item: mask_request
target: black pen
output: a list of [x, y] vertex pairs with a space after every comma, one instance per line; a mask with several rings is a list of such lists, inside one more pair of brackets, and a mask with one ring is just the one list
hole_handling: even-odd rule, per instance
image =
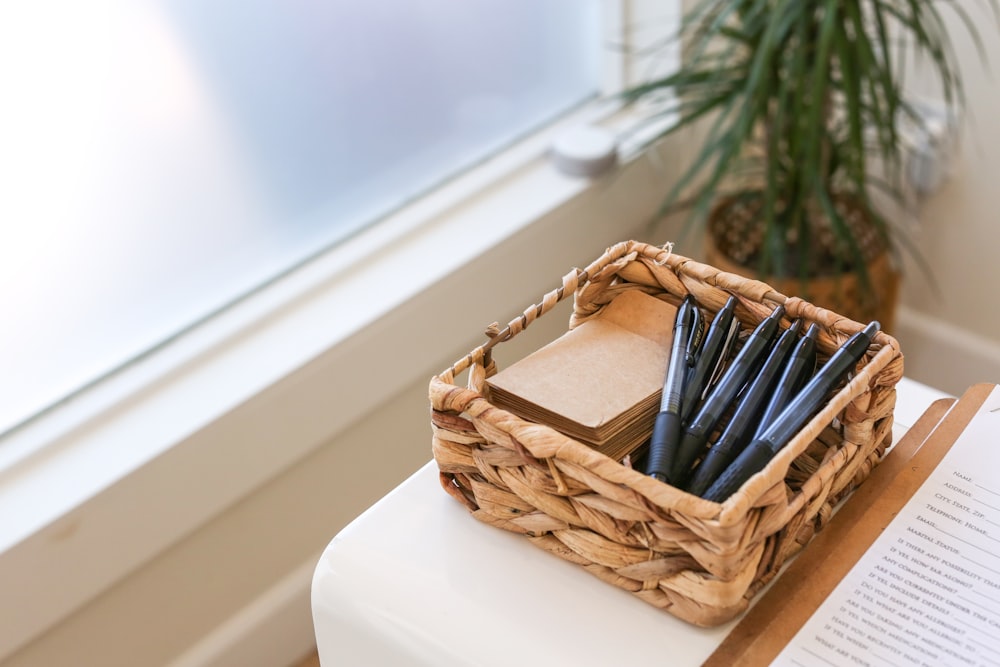
[[686, 423], [705, 396], [706, 391], [727, 356], [735, 339], [739, 324], [734, 315], [737, 298], [730, 296], [723, 308], [719, 310], [708, 329], [697, 360], [685, 385], [685, 389], [681, 404], [682, 408], [681, 413], [682, 423]]
[[707, 397], [695, 416], [687, 426], [678, 448], [677, 455], [672, 472], [672, 478], [680, 484], [686, 478], [692, 464], [703, 449], [709, 437], [719, 421], [747, 380], [761, 365], [778, 328], [779, 320], [784, 314], [784, 306], [778, 305], [767, 318], [763, 319], [747, 339], [733, 361]]
[[696, 327], [699, 321], [698, 310], [689, 294], [679, 306], [675, 318], [670, 356], [661, 398], [660, 409], [654, 423], [646, 469], [647, 474], [661, 481], [670, 483], [671, 463], [675, 455], [681, 427], [681, 404], [684, 381], [691, 363], [692, 352], [691, 347], [692, 338], [697, 335]]
[[878, 321], [873, 321], [862, 330], [849, 338], [830, 358], [769, 426], [751, 442], [710, 487], [702, 497], [719, 503], [730, 496], [751, 477], [764, 468], [771, 459], [820, 408], [831, 390], [851, 371], [866, 352], [873, 338], [880, 328]]
[[761, 410], [780, 378], [792, 351], [795, 347], [802, 327], [802, 321], [797, 319], [780, 336], [772, 348], [759, 372], [748, 384], [740, 396], [732, 416], [720, 435], [707, 452], [704, 458], [694, 471], [691, 480], [685, 487], [688, 492], [700, 496], [752, 438], [756, 421], [761, 416]]
[[794, 349], [769, 401], [758, 422], [756, 432], [753, 437], [759, 437], [764, 431], [805, 384], [815, 371], [816, 361], [816, 340], [818, 336], [819, 326], [813, 322], [809, 327], [804, 335], [798, 342]]

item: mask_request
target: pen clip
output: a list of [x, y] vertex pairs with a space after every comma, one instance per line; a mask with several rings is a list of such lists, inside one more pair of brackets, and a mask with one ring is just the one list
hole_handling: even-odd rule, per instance
[[686, 363], [689, 368], [695, 365], [697, 358], [697, 354], [702, 344], [705, 327], [704, 320], [700, 309], [696, 306], [692, 307], [691, 325], [686, 348]]
[[711, 389], [719, 379], [723, 373], [731, 351], [737, 339], [740, 328], [740, 322], [734, 317], [731, 323], [718, 358], [702, 393], [700, 400], [704, 400]]

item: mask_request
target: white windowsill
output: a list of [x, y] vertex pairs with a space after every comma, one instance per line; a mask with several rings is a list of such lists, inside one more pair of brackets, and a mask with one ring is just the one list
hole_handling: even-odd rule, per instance
[[[593, 181], [563, 176], [554, 170], [544, 155], [554, 133], [608, 111], [590, 108], [513, 148], [252, 296], [217, 318], [0, 441], [0, 507], [6, 508], [0, 527], [0, 628], [0, 659], [268, 479], [314, 450], [423, 372], [430, 360], [421, 350], [450, 354], [451, 347], [425, 325], [429, 318], [411, 318], [413, 329], [399, 330], [397, 319], [422, 307], [426, 290], [589, 190], [607, 187], [620, 173]], [[450, 332], [451, 345], [474, 339], [479, 331]], [[623, 128], [631, 119], [621, 112], [607, 122]], [[39, 590], [45, 592], [45, 604], [37, 604]], [[635, 150], [624, 147], [626, 162]], [[454, 359], [441, 357], [441, 369]]]

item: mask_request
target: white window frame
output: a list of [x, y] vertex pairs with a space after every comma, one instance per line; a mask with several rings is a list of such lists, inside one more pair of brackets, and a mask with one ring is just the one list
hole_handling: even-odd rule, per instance
[[[444, 369], [454, 358], [427, 359], [422, 350], [439, 350], [443, 356], [477, 338], [479, 331], [434, 331], [418, 322], [405, 336], [393, 328], [392, 313], [439, 307], [432, 301], [448, 276], [523, 234], [535, 235], [540, 243], [558, 243], [567, 230], [544, 225], [552, 214], [600, 188], [609, 188], [609, 179], [586, 180], [558, 174], [545, 156], [554, 135], [575, 124], [595, 123], [619, 130], [637, 125], [635, 113], [604, 105], [582, 109], [495, 157], [337, 247], [305, 267], [265, 287], [222, 314], [24, 426], [0, 443], [0, 660], [257, 487], [322, 445], [371, 409], [372, 401], [409, 385], [433, 360]], [[648, 192], [615, 228], [605, 223], [580, 221], [597, 238], [622, 240], [652, 215], [658, 195]], [[662, 13], [662, 3], [622, 0], [606, 0], [609, 31], [617, 37], [646, 12]], [[646, 190], [662, 165], [639, 164], [637, 143], [621, 146], [622, 169], [609, 178]], [[616, 91], [639, 66], [623, 55], [608, 55], [605, 88]], [[541, 285], [549, 289], [557, 275], [547, 266], [540, 268]], [[513, 313], [508, 304], [495, 304], [500, 313]]]

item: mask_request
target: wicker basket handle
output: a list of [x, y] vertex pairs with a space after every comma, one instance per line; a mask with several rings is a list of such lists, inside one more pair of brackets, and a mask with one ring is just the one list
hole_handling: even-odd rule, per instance
[[628, 264], [634, 254], [642, 254], [661, 264], [672, 254], [672, 244], [659, 248], [633, 240], [618, 242], [607, 249], [604, 253], [584, 269], [575, 268], [563, 276], [560, 286], [546, 293], [538, 303], [530, 306], [501, 329], [499, 323], [492, 323], [485, 331], [489, 341], [475, 349], [436, 377], [452, 385], [456, 375], [471, 367], [468, 388], [481, 393], [492, 362], [491, 350], [498, 344], [512, 338], [528, 327], [531, 323], [554, 308], [561, 301], [591, 283], [603, 279], [605, 272], [615, 273], [617, 269]]
[[490, 339], [484, 346], [484, 352], [488, 353], [496, 344], [508, 340], [522, 331], [539, 317], [548, 312], [569, 295], [575, 294], [578, 288], [600, 274], [603, 269], [633, 252], [636, 241], [624, 241], [616, 244], [607, 249], [604, 254], [584, 269], [575, 268], [564, 276], [559, 287], [545, 294], [540, 302], [525, 309], [520, 316], [513, 319], [501, 330], [496, 322], [488, 327], [486, 332]]
[[[540, 316], [550, 311], [563, 299], [575, 293], [580, 286], [585, 285], [607, 267], [634, 252], [637, 242], [631, 240], [617, 243], [606, 250], [603, 254], [584, 269], [575, 268], [563, 276], [560, 286], [543, 295], [539, 303], [530, 306], [501, 329], [498, 323], [491, 324], [485, 331], [489, 341], [474, 349], [436, 377], [452, 385], [456, 376], [465, 370], [472, 367], [467, 387], [481, 393], [487, 374], [487, 369], [492, 364], [491, 351], [493, 347], [512, 338], [525, 329]], [[664, 254], [669, 256], [669, 250], [664, 250]]]
[[496, 322], [486, 328], [486, 335], [490, 338], [484, 346], [484, 352], [489, 353], [492, 348], [499, 343], [510, 339], [525, 329], [534, 321], [552, 309], [567, 296], [574, 293], [581, 282], [586, 282], [587, 274], [585, 270], [575, 269], [563, 276], [560, 286], [544, 295], [539, 303], [529, 306], [519, 316], [514, 318], [501, 330]]

